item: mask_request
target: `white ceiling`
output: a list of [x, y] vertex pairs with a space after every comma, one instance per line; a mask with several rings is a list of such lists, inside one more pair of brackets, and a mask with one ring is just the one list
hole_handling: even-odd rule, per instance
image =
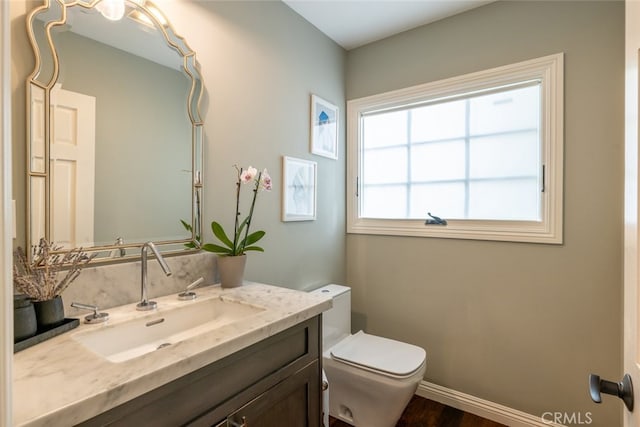
[[459, 13], [491, 2], [494, 0], [283, 0], [288, 6], [341, 46], [348, 50]]

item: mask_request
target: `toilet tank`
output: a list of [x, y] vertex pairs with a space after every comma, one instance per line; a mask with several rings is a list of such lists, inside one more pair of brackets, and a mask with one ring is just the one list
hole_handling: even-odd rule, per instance
[[351, 292], [349, 287], [335, 284], [329, 284], [310, 292], [332, 297], [333, 301], [333, 307], [323, 313], [323, 349], [326, 350], [330, 348], [345, 337], [351, 334]]

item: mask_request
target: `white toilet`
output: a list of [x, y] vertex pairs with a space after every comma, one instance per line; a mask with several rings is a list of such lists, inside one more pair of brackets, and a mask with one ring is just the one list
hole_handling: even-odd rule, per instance
[[312, 291], [333, 297], [333, 308], [323, 313], [323, 367], [329, 383], [329, 409], [330, 415], [347, 423], [359, 427], [394, 427], [423, 377], [426, 367], [426, 353], [424, 349], [405, 343], [360, 332], [351, 335], [351, 292], [349, 287], [331, 284]]

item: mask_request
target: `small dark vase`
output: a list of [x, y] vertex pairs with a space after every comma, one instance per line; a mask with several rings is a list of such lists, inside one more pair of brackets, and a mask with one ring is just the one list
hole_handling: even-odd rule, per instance
[[52, 299], [43, 301], [37, 301], [33, 303], [35, 309], [38, 327], [39, 330], [43, 330], [50, 329], [64, 322], [64, 308], [62, 299], [59, 295]]
[[37, 331], [37, 322], [34, 307], [30, 299], [25, 295], [14, 295], [14, 343], [27, 339], [35, 335]]

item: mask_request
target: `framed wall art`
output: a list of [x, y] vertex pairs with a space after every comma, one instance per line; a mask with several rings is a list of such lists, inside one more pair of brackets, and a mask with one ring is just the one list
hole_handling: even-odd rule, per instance
[[283, 156], [282, 161], [283, 173], [282, 182], [283, 188], [282, 195], [282, 221], [303, 221], [316, 219], [316, 207], [317, 193], [316, 189], [317, 177], [317, 163], [315, 162], [291, 157]]
[[339, 111], [338, 107], [323, 99], [313, 94], [311, 96], [311, 128], [310, 133], [311, 137], [310, 148], [312, 154], [314, 154], [334, 159], [338, 159], [338, 115]]

